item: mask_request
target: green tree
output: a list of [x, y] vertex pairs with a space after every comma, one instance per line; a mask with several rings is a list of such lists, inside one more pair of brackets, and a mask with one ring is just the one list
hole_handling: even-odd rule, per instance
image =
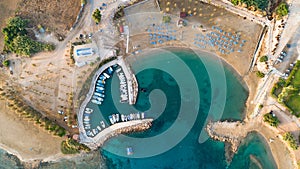
[[6, 46], [9, 50], [13, 51], [13, 48], [12, 43], [15, 37], [20, 36], [26, 35], [27, 33], [26, 29], [24, 28], [27, 26], [28, 22], [27, 20], [24, 20], [19, 17], [13, 17], [15, 18], [10, 18], [7, 23], [7, 25], [4, 29], [3, 27], [2, 33], [4, 34], [4, 42]]
[[52, 44], [44, 44], [44, 47], [43, 47], [45, 51], [53, 51], [55, 48], [56, 47]]
[[12, 45], [14, 47], [13, 51], [17, 54], [29, 57], [31, 54], [36, 53], [40, 51], [42, 51], [43, 47], [42, 43], [38, 42], [35, 41], [31, 39], [27, 36], [18, 36], [13, 40]]
[[242, 1], [240, 0], [231, 0], [231, 1], [233, 5], [237, 5]]
[[292, 134], [293, 133], [288, 132], [283, 135], [283, 140], [287, 141], [291, 148], [295, 150], [298, 149], [298, 145], [296, 141], [296, 140]]
[[289, 11], [288, 10], [288, 4], [287, 6], [286, 2], [281, 2], [276, 9], [276, 14], [280, 16], [280, 17], [285, 16], [287, 15]]
[[267, 56], [263, 56], [260, 58], [260, 62], [267, 62], [268, 61], [268, 57]]
[[8, 60], [4, 60], [2, 64], [7, 67], [10, 65], [10, 61]]
[[93, 12], [92, 17], [93, 19], [97, 24], [100, 23], [102, 15], [101, 16], [101, 11], [98, 9], [97, 9]]
[[278, 118], [276, 117], [278, 116], [273, 116], [273, 114], [269, 113], [268, 113], [264, 115], [263, 118], [264, 122], [267, 122], [270, 126], [277, 127], [278, 126], [280, 122]]
[[4, 35], [4, 39], [5, 49], [20, 55], [26, 56], [28, 57], [35, 53], [39, 52], [43, 50], [48, 51], [54, 50], [54, 46], [51, 44], [44, 44], [40, 42], [32, 40], [27, 34], [26, 27], [28, 23], [28, 20], [21, 19], [20, 17], [15, 17], [9, 19], [5, 28], [3, 28], [2, 32]]
[[258, 77], [262, 78], [266, 75], [260, 71], [257, 71], [256, 73], [257, 77]]

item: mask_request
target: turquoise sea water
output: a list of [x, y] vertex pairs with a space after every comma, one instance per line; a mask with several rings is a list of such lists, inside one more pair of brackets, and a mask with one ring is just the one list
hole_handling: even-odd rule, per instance
[[[119, 112], [125, 114], [143, 111], [146, 113], [146, 117], [150, 117], [155, 119], [150, 130], [140, 133], [119, 136], [111, 139], [99, 150], [100, 154], [105, 158], [105, 163], [108, 168], [129, 169], [202, 169], [216, 169], [229, 168], [233, 169], [246, 168], [259, 168], [260, 165], [265, 169], [271, 169], [276, 168], [275, 163], [263, 138], [258, 133], [252, 133], [245, 139], [238, 152], [234, 157], [232, 162], [229, 166], [225, 160], [224, 143], [215, 141], [208, 138], [203, 130], [206, 122], [210, 120], [219, 120], [223, 119], [240, 120], [244, 117], [244, 108], [248, 93], [237, 79], [232, 71], [226, 65], [225, 67], [214, 57], [204, 53], [200, 53], [197, 55], [191, 51], [183, 50], [165, 50], [161, 51], [157, 51], [134, 57], [130, 57], [129, 60], [135, 73], [139, 84], [139, 88], [145, 88], [145, 92], [140, 91], [138, 97], [136, 105], [132, 106], [120, 103], [119, 81], [116, 75], [106, 81], [106, 98], [101, 106], [97, 106], [93, 104], [88, 105], [99, 112], [92, 114], [92, 126], [98, 126], [100, 120], [104, 120], [109, 125], [108, 115]], [[90, 158], [86, 160], [82, 160], [77, 168], [95, 168], [93, 167], [101, 168], [99, 162], [102, 158]], [[65, 160], [59, 163], [45, 165], [40, 168], [74, 168], [76, 164]], [[125, 150], [129, 146], [133, 148], [134, 155], [128, 157]], [[0, 155], [0, 160], [4, 155]]]

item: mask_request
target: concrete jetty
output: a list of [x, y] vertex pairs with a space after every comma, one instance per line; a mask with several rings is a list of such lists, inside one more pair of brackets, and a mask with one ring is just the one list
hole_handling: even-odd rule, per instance
[[112, 137], [122, 134], [134, 132], [144, 131], [150, 128], [152, 124], [153, 119], [144, 119], [142, 120], [135, 120], [124, 122], [117, 123], [106, 128], [99, 133], [99, 134], [92, 138], [90, 137], [85, 137], [84, 135], [80, 135], [81, 137], [80, 139], [81, 143], [85, 144], [86, 145], [93, 150], [95, 150], [99, 147], [103, 145], [105, 141]]
[[119, 65], [121, 66], [127, 80], [128, 92], [129, 99], [129, 103], [130, 105], [134, 105], [135, 104], [138, 92], [138, 85], [137, 80], [132, 70], [128, 64], [126, 63], [124, 59], [120, 59], [118, 62]]

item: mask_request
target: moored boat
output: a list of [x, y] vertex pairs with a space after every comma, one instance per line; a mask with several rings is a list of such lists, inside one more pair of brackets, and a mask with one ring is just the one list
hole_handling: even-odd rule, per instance
[[106, 78], [110, 78], [110, 76], [108, 74], [104, 73], [103, 74]]
[[123, 114], [121, 114], [121, 119], [123, 123], [125, 120], [125, 115]]
[[126, 148], [127, 152], [127, 155], [133, 155], [133, 151], [132, 147], [128, 147]]
[[114, 125], [114, 121], [112, 115], [111, 116], [110, 114], [109, 119], [112, 125], [113, 123]]
[[116, 114], [116, 122], [119, 122], [120, 119], [119, 114]]
[[101, 121], [100, 123], [103, 128], [105, 128], [105, 124], [104, 121]]

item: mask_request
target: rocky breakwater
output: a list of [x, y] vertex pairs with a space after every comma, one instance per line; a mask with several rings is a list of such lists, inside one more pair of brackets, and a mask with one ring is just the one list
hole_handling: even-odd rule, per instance
[[123, 134], [135, 132], [139, 132], [147, 130], [152, 126], [152, 123], [153, 119], [145, 119], [141, 120], [136, 120], [125, 122], [117, 123], [105, 129], [101, 132], [94, 138], [93, 142], [83, 143], [85, 144], [90, 148], [93, 150], [99, 149], [97, 148], [101, 146], [102, 146], [106, 140], [107, 140], [118, 135]]
[[235, 153], [236, 153], [241, 142], [247, 135], [249, 131], [249, 127], [246, 123], [238, 121], [234, 122], [222, 121], [224, 122], [209, 122], [206, 127], [206, 130], [208, 134], [212, 139], [220, 141], [225, 142], [225, 153], [227, 162], [230, 163]]

